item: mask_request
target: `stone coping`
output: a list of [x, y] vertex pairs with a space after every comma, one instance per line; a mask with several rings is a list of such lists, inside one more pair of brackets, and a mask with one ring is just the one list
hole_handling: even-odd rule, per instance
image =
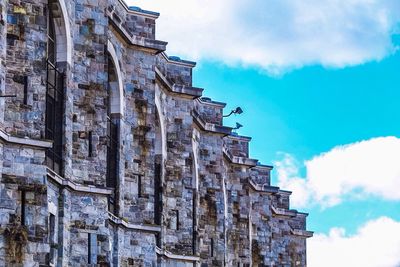
[[152, 11], [144, 10], [139, 7], [133, 6], [128, 6], [124, 0], [119, 0], [119, 2], [125, 9], [128, 13], [135, 14], [137, 15], [151, 18], [156, 19], [159, 17], [160, 13]]
[[255, 167], [257, 164], [258, 160], [256, 159], [252, 159], [244, 157], [240, 157], [232, 155], [227, 148], [223, 148], [223, 151], [224, 155], [232, 164], [243, 165], [251, 167]]
[[291, 229], [291, 231], [290, 231], [292, 235], [308, 238], [312, 237], [314, 233], [315, 232], [305, 230], [295, 229]]
[[192, 99], [195, 99], [201, 96], [204, 89], [195, 87], [180, 85], [175, 84], [171, 84], [168, 80], [157, 67], [155, 69], [156, 77], [166, 88], [169, 92], [182, 95], [187, 96]]
[[120, 225], [128, 229], [133, 230], [143, 231], [150, 232], [161, 232], [161, 227], [157, 225], [153, 225], [137, 224], [133, 224], [126, 221], [120, 218], [109, 212], [108, 211], [108, 216], [110, 220], [114, 223], [118, 225]]
[[223, 126], [218, 125], [206, 122], [201, 118], [199, 114], [196, 110], [192, 110], [192, 114], [194, 122], [198, 125], [201, 130], [212, 133], [220, 134], [224, 136], [231, 134], [232, 129], [231, 127]]
[[270, 194], [277, 194], [281, 191], [278, 187], [267, 185], [261, 185], [257, 184], [250, 178], [249, 177], [248, 181], [251, 186], [253, 189], [254, 190], [258, 192]]
[[296, 217], [297, 215], [297, 211], [295, 210], [289, 210], [281, 208], [273, 207], [275, 206], [271, 205], [271, 209], [274, 215], [289, 217]]
[[200, 97], [202, 98], [198, 98], [198, 100], [201, 104], [205, 105], [214, 106], [220, 108], [224, 108], [227, 104], [223, 102], [221, 102], [215, 101], [208, 97]]
[[112, 194], [112, 190], [107, 188], [101, 188], [93, 186], [85, 185], [78, 184], [74, 182], [64, 178], [59, 175], [52, 170], [48, 168], [47, 169], [47, 176], [50, 178], [58, 184], [64, 187], [66, 187], [74, 191], [78, 192], [89, 193], [106, 195], [110, 195]]
[[45, 148], [50, 148], [53, 146], [53, 142], [46, 140], [37, 140], [29, 138], [25, 138], [15, 137], [8, 134], [2, 130], [0, 128], [0, 139], [8, 143], [18, 144], [20, 145], [36, 147], [41, 148], [47, 149]]
[[159, 249], [161, 248], [156, 247], [156, 252], [157, 254], [165, 257], [170, 259], [174, 259], [178, 260], [195, 262], [200, 261], [200, 257], [196, 256], [188, 255], [182, 255], [174, 254], [164, 249]]
[[256, 166], [255, 165], [254, 169], [264, 169], [271, 170], [275, 167], [274, 166], [270, 165], [261, 164], [258, 162]]
[[252, 139], [252, 137], [237, 135], [239, 134], [234, 135], [236, 134], [232, 134], [226, 137], [227, 138], [235, 140], [245, 141], [250, 142]]
[[160, 53], [166, 50], [166, 46], [168, 43], [163, 41], [157, 40], [155, 40], [131, 34], [123, 27], [122, 26], [122, 20], [118, 21], [115, 17], [117, 16], [114, 12], [107, 9], [107, 15], [111, 23], [110, 23], [115, 29], [125, 40], [129, 45], [135, 46], [139, 48], [143, 48], [152, 52], [156, 54]]
[[164, 58], [167, 62], [167, 63], [172, 64], [179, 65], [192, 68], [195, 67], [197, 63], [193, 61], [185, 60], [181, 59], [180, 57], [174, 56], [168, 56], [165, 51], [161, 53]]

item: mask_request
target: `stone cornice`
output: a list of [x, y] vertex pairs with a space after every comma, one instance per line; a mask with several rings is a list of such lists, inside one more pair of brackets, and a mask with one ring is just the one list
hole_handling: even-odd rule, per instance
[[293, 210], [289, 210], [275, 207], [272, 205], [271, 206], [271, 211], [272, 211], [274, 215], [288, 217], [296, 217], [297, 215], [297, 211]]
[[192, 112], [192, 116], [194, 121], [199, 128], [204, 131], [212, 133], [220, 134], [224, 136], [228, 135], [231, 133], [232, 129], [231, 127], [223, 126], [218, 125], [206, 122], [201, 118], [197, 111], [193, 110]]
[[157, 225], [151, 225], [137, 224], [133, 224], [126, 221], [116, 216], [109, 212], [108, 211], [108, 216], [110, 220], [111, 221], [115, 224], [119, 225], [131, 230], [141, 231], [148, 232], [159, 232], [161, 231], [161, 227]]
[[291, 234], [297, 236], [303, 237], [305, 238], [309, 238], [313, 236], [314, 232], [305, 230], [295, 229], [291, 229]]
[[166, 258], [179, 260], [186, 261], [195, 262], [200, 261], [200, 257], [196, 256], [188, 255], [180, 255], [174, 254], [166, 250], [161, 249], [157, 247], [156, 248], [156, 253], [159, 255], [166, 257]]
[[261, 193], [272, 194], [278, 194], [280, 191], [279, 187], [272, 186], [266, 185], [261, 185], [257, 184], [250, 178], [249, 177], [248, 181], [253, 190], [254, 190]]
[[240, 157], [232, 155], [226, 148], [223, 148], [223, 152], [225, 157], [229, 160], [230, 163], [240, 165], [244, 165], [249, 167], [253, 167], [257, 165], [258, 160], [256, 159], [252, 159], [245, 157]]
[[201, 96], [204, 89], [195, 87], [186, 86], [174, 84], [171, 84], [168, 80], [156, 66], [155, 70], [156, 78], [168, 91], [168, 92], [188, 97], [191, 99], [195, 99]]
[[47, 176], [59, 185], [63, 187], [69, 188], [71, 190], [77, 192], [89, 193], [96, 194], [106, 195], [110, 195], [112, 194], [112, 190], [107, 188], [101, 188], [93, 186], [84, 185], [78, 184], [74, 182], [64, 178], [60, 176], [49, 168], [47, 168]]
[[148, 38], [143, 37], [130, 34], [122, 25], [122, 23], [120, 19], [119, 22], [116, 18], [117, 16], [113, 11], [107, 10], [107, 13], [110, 23], [114, 28], [117, 33], [130, 45], [146, 50], [155, 54], [161, 53], [162, 52], [166, 50], [166, 46], [168, 43], [163, 41], [150, 39]]
[[51, 141], [45, 140], [38, 140], [27, 138], [23, 138], [11, 136], [2, 130], [0, 128], [0, 138], [3, 142], [21, 145], [26, 146], [30, 146], [44, 149], [51, 148], [53, 144]]

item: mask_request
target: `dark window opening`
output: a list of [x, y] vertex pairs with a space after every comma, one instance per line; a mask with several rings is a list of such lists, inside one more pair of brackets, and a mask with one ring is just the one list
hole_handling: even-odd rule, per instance
[[92, 248], [91, 237], [91, 233], [88, 233], [88, 264], [91, 264], [92, 262]]
[[179, 230], [180, 221], [179, 220], [179, 210], [175, 210], [176, 222], [176, 227], [175, 225], [176, 230]]
[[137, 189], [139, 199], [141, 196], [142, 198], [142, 179], [141, 175], [138, 175], [137, 178]]
[[92, 141], [93, 137], [92, 135], [92, 131], [89, 131], [88, 136], [88, 156], [91, 157], [93, 156], [93, 152]]
[[161, 173], [162, 169], [160, 163], [156, 162], [155, 165], [155, 171], [154, 190], [154, 216], [155, 224], [160, 225], [161, 225], [162, 205], [162, 196], [161, 177]]
[[21, 225], [25, 225], [26, 223], [26, 193], [23, 189], [21, 192]]
[[26, 105], [28, 104], [28, 76], [24, 76], [24, 95], [23, 104]]
[[214, 257], [214, 238], [211, 238], [210, 243], [210, 256], [213, 257]]
[[194, 190], [192, 200], [192, 252], [194, 256], [197, 252], [197, 200], [196, 202], [197, 196], [197, 192], [198, 191]]
[[107, 187], [116, 188], [117, 184], [117, 170], [118, 142], [118, 135], [119, 129], [117, 122], [114, 120], [109, 116], [108, 115], [107, 122], [107, 141], [108, 139], [107, 146]]

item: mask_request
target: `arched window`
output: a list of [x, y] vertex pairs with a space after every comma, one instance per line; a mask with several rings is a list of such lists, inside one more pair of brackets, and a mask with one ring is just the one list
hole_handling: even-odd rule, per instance
[[154, 223], [161, 226], [162, 212], [162, 166], [163, 162], [162, 147], [162, 139], [161, 124], [159, 116], [156, 110], [155, 130], [156, 132], [154, 148], [155, 150], [154, 176]]
[[45, 138], [53, 142], [52, 148], [48, 149], [46, 153], [46, 162], [47, 166], [57, 173], [61, 175], [63, 166], [62, 162], [63, 142], [64, 95], [64, 76], [62, 72], [57, 69], [57, 41], [55, 27], [55, 20], [52, 6], [57, 5], [57, 3], [49, 4], [47, 23], [47, 61], [46, 68], [47, 72], [46, 79], [46, 103], [45, 126]]
[[119, 101], [119, 86], [118, 75], [114, 61], [110, 54], [108, 54], [108, 94], [107, 117], [107, 167], [106, 186], [114, 189], [114, 194], [109, 197], [109, 211], [117, 215], [118, 201], [118, 176], [119, 168], [118, 164], [119, 160], [119, 124], [120, 116], [119, 109], [117, 108]]
[[193, 176], [192, 185], [193, 190], [192, 199], [192, 251], [193, 255], [197, 255], [199, 247], [198, 221], [198, 217], [197, 212], [199, 205], [199, 168], [198, 163], [199, 143], [198, 145], [199, 133], [194, 130], [192, 137], [192, 172]]

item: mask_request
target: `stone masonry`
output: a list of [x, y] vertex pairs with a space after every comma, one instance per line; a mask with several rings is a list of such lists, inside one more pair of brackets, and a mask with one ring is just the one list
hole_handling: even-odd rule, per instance
[[306, 266], [306, 239], [313, 234], [306, 230], [306, 214], [289, 208], [290, 193], [270, 184], [271, 167], [249, 157], [250, 138], [233, 133], [231, 128], [223, 125], [223, 111], [225, 104], [202, 96], [203, 90], [192, 85], [192, 70], [197, 64], [165, 54], [167, 43], [155, 38], [157, 13], [128, 6], [121, 0], [0, 0], [0, 262], [0, 266], [236, 266]]

